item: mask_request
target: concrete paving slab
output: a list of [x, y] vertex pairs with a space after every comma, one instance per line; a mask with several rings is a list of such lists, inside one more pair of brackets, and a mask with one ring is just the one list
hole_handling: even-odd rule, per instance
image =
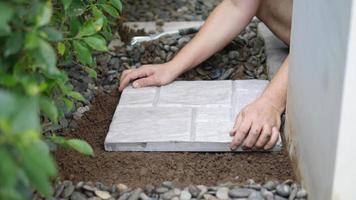
[[261, 22], [258, 25], [257, 31], [260, 36], [264, 39], [265, 43], [265, 50], [267, 59], [266, 62], [267, 62], [268, 74], [269, 79], [272, 79], [275, 75], [281, 66], [284, 60], [287, 56], [289, 53], [289, 47], [272, 33], [265, 24]]
[[[209, 152], [230, 151], [229, 146], [231, 139], [229, 132], [233, 126], [236, 115], [243, 106], [248, 104], [258, 97], [266, 86], [269, 81], [257, 80], [239, 80], [235, 81], [177, 81], [165, 86], [159, 87], [152, 87], [137, 89], [131, 87], [127, 87], [122, 94], [119, 104], [116, 110], [105, 141], [105, 150], [110, 151], [203, 151]], [[281, 149], [282, 144], [281, 139], [271, 151], [277, 151]], [[235, 151], [242, 151], [241, 148]]]

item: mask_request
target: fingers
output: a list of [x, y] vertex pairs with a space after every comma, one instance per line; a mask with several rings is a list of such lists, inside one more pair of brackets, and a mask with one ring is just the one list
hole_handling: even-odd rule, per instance
[[266, 145], [264, 147], [265, 150], [268, 150], [272, 148], [276, 143], [277, 142], [280, 135], [280, 134], [279, 130], [275, 127], [273, 127], [272, 130], [272, 134], [270, 139]]
[[264, 124], [261, 134], [258, 139], [255, 146], [258, 148], [261, 148], [265, 146], [268, 141], [270, 141], [272, 134], [272, 128], [268, 125], [266, 124], [265, 126]]
[[253, 148], [255, 145], [261, 133], [262, 129], [261, 125], [257, 123], [252, 123], [252, 126], [249, 132], [247, 137], [244, 142], [243, 146], [249, 148]]
[[241, 116], [240, 112], [236, 118], [236, 120], [233, 128], [230, 132], [230, 134], [229, 132], [230, 136], [234, 136], [235, 135], [239, 124], [241, 123], [242, 119], [242, 114]]
[[120, 85], [119, 90], [122, 91], [129, 83], [129, 82], [138, 78], [140, 78], [148, 76], [152, 74], [147, 68], [141, 68], [139, 69], [125, 70], [123, 73], [120, 83]]
[[243, 141], [248, 133], [251, 127], [252, 121], [253, 120], [244, 117], [242, 113], [242, 118], [240, 123], [239, 124], [234, 137], [230, 146], [231, 149], [235, 149], [239, 147]]
[[132, 84], [134, 88], [137, 88], [151, 86], [158, 85], [158, 81], [153, 77], [155, 76], [150, 76], [148, 77], [139, 79], [133, 82], [133, 84]]

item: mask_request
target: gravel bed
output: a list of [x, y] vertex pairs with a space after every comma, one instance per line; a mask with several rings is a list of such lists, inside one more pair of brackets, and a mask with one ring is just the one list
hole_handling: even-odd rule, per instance
[[[74, 183], [71, 181], [66, 181], [60, 182], [56, 185], [53, 197], [45, 199], [48, 200], [54, 200], [58, 199], [67, 200], [136, 200], [140, 199], [143, 200], [191, 200], [197, 199], [214, 200], [226, 200], [230, 199], [243, 200], [306, 200], [308, 195], [306, 191], [297, 184], [290, 180], [287, 180], [283, 182], [273, 181], [268, 181], [263, 184], [259, 184], [250, 178], [244, 185], [237, 185], [230, 183], [220, 184], [216, 186], [194, 185], [190, 185], [184, 188], [176, 187], [174, 183], [170, 181], [164, 181], [160, 186], [147, 185], [142, 188], [130, 188], [124, 184], [121, 183], [114, 185], [107, 186], [99, 182], [94, 183], [90, 182], [82, 182]], [[36, 195], [33, 199], [37, 200], [44, 199]]]
[[128, 21], [198, 21], [205, 20], [209, 14], [222, 0], [135, 0], [133, 1], [127, 0], [123, 2], [124, 8], [124, 17], [126, 17]]

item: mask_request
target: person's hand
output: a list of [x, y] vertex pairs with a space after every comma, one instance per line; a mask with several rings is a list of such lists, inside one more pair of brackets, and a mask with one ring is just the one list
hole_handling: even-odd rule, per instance
[[171, 63], [163, 63], [165, 64], [148, 65], [144, 65], [141, 67], [137, 69], [131, 69], [123, 71], [121, 77], [120, 82], [119, 91], [122, 91], [132, 80], [133, 82], [132, 84], [134, 88], [137, 88], [151, 86], [158, 86], [165, 85], [171, 82], [178, 76], [179, 76], [179, 73], [174, 70], [174, 65], [173, 67]]
[[232, 131], [231, 130], [230, 134], [233, 138], [230, 146], [233, 150], [237, 148], [242, 144], [242, 148], [262, 148], [266, 150], [271, 149], [275, 145], [278, 140], [280, 134], [279, 130], [281, 125], [281, 115], [283, 111], [278, 110], [268, 99], [261, 97], [244, 108], [243, 108], [236, 118], [236, 121]]

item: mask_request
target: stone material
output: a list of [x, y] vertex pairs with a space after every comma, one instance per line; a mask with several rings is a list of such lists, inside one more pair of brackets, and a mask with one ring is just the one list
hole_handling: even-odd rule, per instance
[[272, 33], [265, 24], [261, 22], [258, 25], [257, 31], [260, 36], [264, 39], [265, 43], [265, 51], [267, 60], [265, 61], [267, 62], [268, 74], [269, 79], [272, 79], [275, 75], [281, 66], [285, 58], [288, 56], [289, 52], [289, 47]]
[[[162, 27], [162, 32], [167, 32], [178, 31], [179, 29], [196, 28], [202, 26], [202, 24], [205, 22], [203, 21], [192, 21], [188, 22], [165, 22]], [[124, 23], [124, 26], [126, 26], [132, 29], [137, 30], [144, 29], [144, 31], [149, 32], [154, 32], [156, 31], [158, 27], [156, 23], [156, 22], [151, 21], [153, 22], [128, 22]]]
[[[230, 151], [229, 146], [231, 139], [229, 132], [234, 124], [236, 115], [242, 107], [248, 104], [257, 98], [266, 86], [269, 81], [257, 80], [243, 80], [233, 81], [230, 80], [226, 81], [177, 81], [165, 86], [135, 89], [130, 86], [123, 91], [119, 104], [116, 110], [105, 141], [105, 149], [108, 151], [210, 151], [214, 152], [223, 151]], [[273, 150], [281, 150], [281, 141], [276, 145]], [[243, 151], [239, 149], [236, 151]]]

